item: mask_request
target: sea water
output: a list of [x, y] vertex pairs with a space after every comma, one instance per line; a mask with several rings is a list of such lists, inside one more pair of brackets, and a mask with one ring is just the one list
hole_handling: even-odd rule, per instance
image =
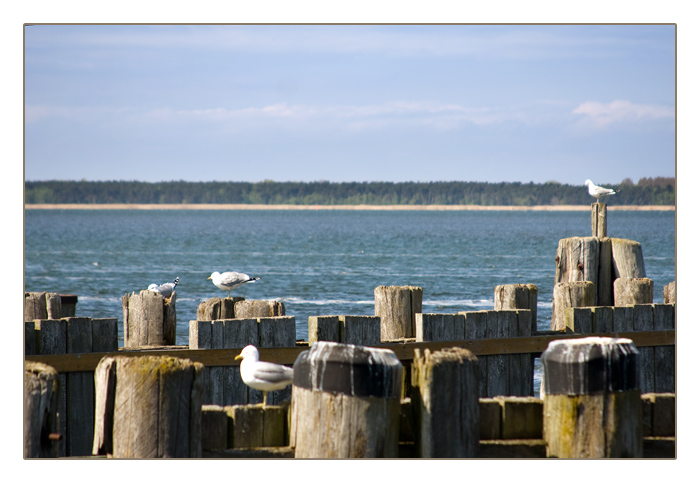
[[[423, 312], [438, 313], [494, 309], [494, 286], [505, 284], [532, 283], [538, 287], [538, 328], [545, 331], [550, 327], [556, 251], [560, 238], [591, 235], [590, 211], [471, 211], [237, 210], [26, 210], [25, 217], [25, 291], [43, 291], [78, 295], [76, 316], [119, 319], [119, 345], [123, 346], [122, 295], [147, 288], [149, 284], [171, 282], [178, 276], [176, 345], [188, 345], [189, 321], [196, 319], [197, 305], [209, 298], [227, 296], [206, 278], [214, 271], [240, 271], [261, 279], [244, 285], [230, 293], [251, 300], [263, 299], [283, 301], [287, 315], [295, 315], [298, 339], [308, 340], [308, 317], [320, 315], [374, 315], [374, 288], [380, 285], [411, 285], [423, 288]], [[675, 211], [608, 211], [608, 236], [641, 242], [647, 277], [654, 281], [654, 303], [663, 303], [663, 287], [675, 279]]]

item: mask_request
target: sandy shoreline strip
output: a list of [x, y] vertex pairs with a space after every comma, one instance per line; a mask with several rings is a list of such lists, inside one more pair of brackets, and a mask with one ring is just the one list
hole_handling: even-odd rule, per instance
[[[137, 210], [275, 210], [336, 210], [417, 211], [587, 211], [591, 209], [589, 205], [551, 205], [529, 206], [491, 206], [469, 205], [289, 205], [245, 204], [24, 204], [25, 210], [39, 209], [122, 210], [126, 209]], [[662, 205], [647, 205], [643, 206], [629, 205], [612, 206], [606, 208], [611, 211], [674, 211], [676, 206]]]

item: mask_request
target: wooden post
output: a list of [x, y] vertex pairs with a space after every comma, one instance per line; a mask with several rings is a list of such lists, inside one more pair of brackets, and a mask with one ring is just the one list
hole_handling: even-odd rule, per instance
[[524, 309], [529, 309], [532, 319], [530, 332], [537, 332], [537, 299], [538, 291], [536, 285], [532, 284], [512, 284], [508, 285], [500, 285], [495, 287], [494, 292], [494, 310], [501, 310]]
[[674, 281], [667, 284], [669, 285], [664, 286], [664, 304], [676, 304], [676, 282]]
[[58, 293], [36, 292], [25, 292], [24, 307], [24, 321], [31, 321], [37, 319], [59, 319], [62, 317], [61, 312], [61, 297]]
[[412, 369], [412, 400], [414, 407], [417, 456], [425, 458], [461, 458], [478, 456], [480, 428], [479, 420], [478, 371], [477, 359], [470, 351], [460, 348], [453, 348], [431, 353], [427, 348], [422, 356], [416, 348]]
[[646, 276], [644, 261], [641, 244], [635, 241], [616, 238], [611, 238], [612, 248], [613, 278], [645, 278]]
[[591, 206], [591, 216], [592, 236], [600, 238], [607, 237], [607, 205], [604, 203], [593, 203]]
[[235, 312], [235, 303], [246, 300], [242, 297], [222, 298], [216, 297], [200, 303], [197, 310], [197, 320], [208, 321], [224, 319], [232, 319], [236, 317]]
[[285, 316], [285, 308], [284, 303], [279, 301], [257, 300], [240, 300], [235, 302], [235, 309], [234, 307], [235, 318], [251, 318], [272, 317]]
[[218, 405], [203, 405], [201, 411], [201, 433], [202, 439], [201, 443], [203, 452], [210, 451], [216, 451], [228, 448], [228, 417], [226, 408]]
[[[496, 311], [468, 311], [458, 313], [465, 316], [465, 340], [482, 339], [489, 337], [488, 332], [488, 327], [497, 322], [492, 322], [496, 317]], [[479, 397], [486, 398], [488, 393], [487, 389], [488, 379], [488, 365], [486, 356], [478, 358], [479, 374]]]
[[580, 282], [564, 282], [555, 284], [553, 294], [553, 304], [551, 326], [551, 330], [564, 330], [566, 327], [565, 317], [566, 309], [572, 307], [588, 307], [595, 306], [596, 291], [594, 283], [589, 281], [582, 281]]
[[[296, 343], [296, 325], [294, 316], [280, 316], [276, 317], [262, 317], [258, 319], [259, 335], [259, 341], [257, 346], [262, 348], [285, 347], [295, 347]], [[267, 404], [275, 406], [291, 400], [292, 389], [290, 385], [285, 388], [267, 393]], [[251, 401], [262, 402], [263, 395], [261, 391], [251, 389]]]
[[295, 447], [295, 456], [299, 458], [376, 458], [383, 457], [396, 458], [398, 453], [399, 417], [403, 367], [392, 350], [372, 348], [329, 342], [315, 342], [309, 351], [301, 352], [294, 365], [290, 445]]
[[[640, 389], [642, 393], [647, 393], [654, 392], [655, 373], [654, 352], [654, 347], [640, 347], [638, 350], [638, 357], [637, 357], [640, 376]], [[653, 305], [648, 304], [633, 305], [633, 325], [634, 331], [650, 331], [654, 329], [654, 310]]]
[[649, 304], [653, 303], [653, 280], [646, 278], [619, 278], [614, 281], [614, 306], [621, 306], [643, 304]]
[[169, 299], [165, 299], [161, 294], [146, 290], [142, 290], [138, 294], [133, 291], [131, 295], [125, 294], [122, 298], [122, 305], [124, 317], [124, 347], [129, 348], [152, 345], [158, 346], [175, 344], [176, 323], [175, 304], [178, 293], [173, 293]]
[[[67, 350], [67, 319], [34, 320], [37, 344], [36, 346], [38, 354], [47, 355], [52, 355], [65, 354]], [[67, 382], [67, 374], [58, 374], [58, 394], [57, 411], [59, 415], [59, 425], [58, 432], [62, 435], [64, 435], [58, 443], [58, 457], [68, 456], [65, 436], [68, 432], [67, 417], [67, 396], [66, 392]]]
[[381, 317], [381, 341], [387, 341], [416, 337], [415, 322], [415, 315], [422, 312], [422, 288], [410, 286], [379, 286], [374, 289], [375, 307], [375, 315]]
[[464, 314], [444, 314], [418, 313], [416, 316], [416, 342], [441, 341], [449, 341], [464, 340], [465, 336], [465, 326], [466, 320]]
[[[111, 414], [95, 413], [95, 436], [93, 454], [106, 454], [106, 448], [111, 447], [114, 458], [201, 458], [202, 364], [167, 356], [141, 356], [137, 357], [117, 356], [102, 358], [95, 372], [96, 393], [99, 397], [95, 407], [101, 410], [113, 410]], [[110, 443], [108, 440], [110, 425], [113, 430]]]
[[225, 408], [232, 422], [232, 432], [229, 436], [229, 447], [234, 448], [253, 448], [286, 446], [288, 438], [286, 429], [287, 425], [288, 404], [280, 406], [236, 405]]
[[[654, 362], [654, 392], [659, 393], [675, 393], [675, 345], [670, 346], [654, 347], [654, 354], [653, 358]], [[675, 329], [675, 306], [670, 304], [653, 304], [654, 314], [653, 319], [653, 330], [670, 330]]]
[[594, 237], [570, 237], [572, 238], [560, 239], [555, 260], [556, 264], [555, 283], [564, 282], [575, 282], [590, 281], [596, 284], [598, 279], [599, 259], [599, 240]]
[[25, 458], [46, 458], [58, 456], [58, 440], [62, 436], [59, 432], [57, 411], [58, 403], [59, 381], [58, 373], [53, 367], [37, 362], [24, 362], [24, 371], [23, 416], [24, 445], [23, 452]]
[[564, 326], [567, 333], [586, 334], [591, 334], [595, 332], [594, 327], [594, 313], [591, 307], [570, 307], [565, 309], [564, 314]]
[[309, 344], [319, 341], [341, 342], [340, 329], [340, 321], [339, 316], [309, 316], [308, 321]]
[[638, 377], [637, 350], [631, 340], [591, 337], [582, 339], [553, 341], [542, 355], [544, 373], [544, 438], [547, 442], [547, 453], [548, 457], [571, 458], [639, 458], [643, 457], [642, 432], [642, 408]]
[[[94, 372], [74, 372], [66, 374], [66, 421], [67, 425], [66, 444], [67, 456], [87, 456], [91, 454], [94, 436], [93, 429], [95, 409], [94, 404]], [[71, 317], [66, 319], [67, 343], [67, 353], [88, 353], [93, 352], [93, 334], [92, 319], [86, 318]]]
[[377, 316], [361, 316], [339, 315], [340, 325], [341, 341], [345, 344], [349, 344], [367, 346], [373, 346], [381, 344], [381, 319]]

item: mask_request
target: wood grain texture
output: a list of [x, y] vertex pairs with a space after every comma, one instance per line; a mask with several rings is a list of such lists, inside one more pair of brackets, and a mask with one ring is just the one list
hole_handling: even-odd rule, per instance
[[[96, 407], [108, 411], [110, 394], [114, 393], [112, 444], [113, 456], [119, 458], [201, 457], [201, 412], [203, 387], [201, 383], [202, 365], [188, 360], [164, 356], [118, 357], [104, 359], [104, 369], [99, 371], [100, 378], [96, 380], [96, 394], [106, 400], [97, 400]], [[96, 435], [94, 449], [110, 447], [106, 441], [99, 442]], [[101, 438], [106, 438], [107, 434], [104, 423], [97, 426]], [[109, 414], [104, 414], [100, 421], [109, 421]], [[110, 377], [112, 369], [109, 365], [114, 365], [114, 375]], [[96, 421], [101, 419], [96, 415]]]
[[375, 315], [381, 318], [381, 340], [392, 340], [415, 337], [415, 315], [422, 312], [422, 288], [410, 286], [379, 286], [374, 289], [375, 309]]
[[590, 281], [578, 281], [574, 282], [565, 282], [555, 283], [553, 294], [551, 330], [566, 330], [566, 321], [565, 317], [566, 309], [573, 307], [588, 307], [595, 306], [596, 294], [595, 284]]
[[35, 362], [25, 362], [24, 367], [23, 398], [23, 454], [25, 458], [48, 458], [58, 456], [58, 443], [50, 441], [46, 436], [47, 434], [59, 432], [58, 421], [57, 417], [59, 380], [57, 371], [48, 365]]
[[474, 457], [478, 455], [480, 429], [479, 418], [478, 375], [477, 358], [466, 349], [454, 348], [432, 353], [426, 349], [422, 354], [417, 350], [413, 361], [411, 382], [413, 389], [411, 398], [414, 406], [416, 437], [416, 443], [419, 457], [428, 458], [457, 458]]

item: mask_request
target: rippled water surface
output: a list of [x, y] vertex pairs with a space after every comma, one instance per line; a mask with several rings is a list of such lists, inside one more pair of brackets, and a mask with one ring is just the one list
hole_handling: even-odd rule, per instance
[[[179, 276], [177, 307], [177, 345], [187, 345], [189, 320], [195, 319], [198, 304], [209, 298], [225, 295], [206, 278], [214, 271], [237, 270], [262, 278], [256, 283], [244, 285], [231, 294], [251, 299], [283, 300], [287, 314], [296, 316], [298, 339], [308, 339], [307, 320], [311, 315], [374, 315], [373, 289], [379, 285], [414, 285], [422, 287], [424, 312], [446, 313], [493, 308], [494, 286], [513, 283], [535, 283], [539, 289], [538, 324], [543, 330], [549, 327], [555, 270], [554, 260], [559, 239], [574, 236], [590, 236], [590, 212], [436, 211], [336, 211], [60, 210], [27, 210], [25, 214], [25, 291], [46, 291], [78, 295], [77, 316], [119, 318], [119, 344], [123, 346], [121, 298], [124, 293], [145, 289], [150, 283], [166, 283]], [[641, 242], [648, 276], [654, 281], [655, 302], [663, 302], [663, 286], [675, 279], [675, 212], [608, 212], [608, 235]]]

